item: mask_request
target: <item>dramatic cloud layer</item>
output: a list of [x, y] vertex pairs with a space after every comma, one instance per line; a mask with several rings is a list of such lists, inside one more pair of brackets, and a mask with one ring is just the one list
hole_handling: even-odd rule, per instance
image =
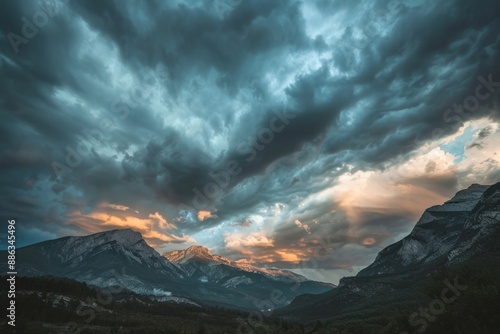
[[380, 249], [408, 233], [425, 208], [442, 202], [470, 183], [492, 183], [500, 180], [500, 108], [500, 25], [498, 1], [363, 0], [355, 1], [316, 0], [310, 1], [261, 0], [96, 1], [87, 2], [47, 0], [43, 2], [12, 1], [1, 4], [0, 20], [1, 196], [2, 223], [15, 218], [18, 225], [18, 246], [65, 235], [80, 235], [109, 229], [131, 227], [141, 232], [149, 244], [162, 251], [184, 248], [197, 243], [238, 261], [294, 269], [317, 279], [333, 281], [370, 263]]

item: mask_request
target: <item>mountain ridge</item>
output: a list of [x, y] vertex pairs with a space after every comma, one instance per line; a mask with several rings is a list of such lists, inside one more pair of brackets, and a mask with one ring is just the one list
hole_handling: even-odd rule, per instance
[[[183, 268], [196, 261], [205, 262], [214, 265], [221, 264], [240, 270], [247, 272], [260, 273], [276, 279], [287, 279], [293, 281], [304, 282], [309, 280], [305, 277], [295, 273], [293, 271], [275, 268], [264, 268], [246, 264], [238, 263], [238, 261], [233, 261], [217, 254], [212, 254], [209, 249], [203, 246], [195, 245], [186, 249], [167, 252], [162, 254], [165, 258], [182, 269]], [[333, 288], [335, 285], [331, 284]]]
[[341, 279], [337, 288], [319, 295], [307, 295], [299, 296], [291, 303], [277, 311], [278, 315], [295, 319], [299, 318], [306, 321], [324, 319], [341, 318], [347, 314], [387, 307], [392, 303], [396, 305], [414, 303], [418, 300], [424, 301], [423, 285], [429, 275], [443, 269], [457, 268], [464, 265], [470, 265], [476, 268], [495, 268], [500, 261], [500, 246], [498, 242], [500, 238], [500, 182], [490, 186], [474, 184], [468, 188], [460, 191], [448, 201], [440, 205], [434, 206], [426, 210], [408, 236], [388, 246], [380, 251], [373, 263], [362, 270], [355, 277], [345, 277]]
[[[120, 229], [95, 233], [85, 236], [70, 236], [42, 242], [16, 249], [18, 274], [28, 276], [50, 276], [70, 278], [98, 287], [121, 286], [133, 292], [145, 295], [163, 296], [185, 298], [186, 304], [194, 301], [200, 304], [218, 305], [230, 308], [256, 309], [255, 298], [266, 299], [274, 289], [283, 292], [283, 303], [288, 303], [297, 296], [304, 293], [319, 293], [327, 291], [333, 287], [329, 284], [307, 280], [302, 276], [277, 270], [245, 269], [237, 267], [235, 262], [211, 253], [202, 246], [191, 247], [188, 252], [184, 250], [177, 253], [179, 260], [187, 253], [191, 255], [184, 263], [171, 262], [146, 243], [139, 232], [129, 229]], [[2, 270], [6, 270], [6, 263], [1, 263]]]

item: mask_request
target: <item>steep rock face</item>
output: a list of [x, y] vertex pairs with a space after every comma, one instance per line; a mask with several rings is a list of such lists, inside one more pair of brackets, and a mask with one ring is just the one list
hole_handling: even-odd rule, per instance
[[450, 200], [441, 205], [434, 206], [426, 210], [410, 234], [400, 241], [387, 247], [379, 253], [373, 264], [361, 271], [358, 276], [367, 276], [396, 273], [408, 269], [416, 265], [420, 266], [433, 262], [439, 258], [444, 257], [456, 247], [456, 243], [465, 232], [471, 219], [471, 213], [482, 199], [485, 192], [490, 187], [475, 184], [459, 192]]
[[500, 251], [500, 245], [498, 241], [500, 240], [500, 183], [497, 183], [486, 190], [476, 205], [470, 213], [463, 232], [458, 239], [453, 248], [447, 255], [447, 260], [449, 265], [454, 264], [463, 263], [472, 259], [479, 261], [488, 261], [494, 259]]
[[426, 210], [410, 234], [402, 240], [387, 247], [380, 252], [374, 262], [355, 276], [341, 279], [339, 286], [335, 289], [320, 295], [306, 295], [297, 297], [291, 304], [278, 312], [280, 315], [298, 317], [305, 320], [324, 319], [342, 315], [345, 310], [372, 309], [390, 301], [397, 303], [413, 298], [414, 286], [423, 283], [428, 275], [438, 269], [452, 267], [463, 264], [468, 264], [478, 267], [497, 267], [500, 262], [500, 193], [500, 183], [490, 186], [474, 185], [457, 193], [453, 198], [442, 205], [434, 206]]

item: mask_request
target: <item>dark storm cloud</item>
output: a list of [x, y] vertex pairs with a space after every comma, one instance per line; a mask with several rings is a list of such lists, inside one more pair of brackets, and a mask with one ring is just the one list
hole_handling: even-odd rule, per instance
[[[351, 62], [351, 69], [355, 74], [348, 78], [331, 78], [320, 75], [325, 72], [323, 67], [309, 75], [309, 80], [297, 79], [295, 86], [301, 95], [289, 91], [289, 96], [300, 101], [300, 109], [306, 119], [318, 107], [314, 97], [319, 92], [327, 91], [320, 97], [329, 102], [327, 118], [317, 117], [320, 128], [311, 127], [317, 136], [328, 129], [329, 137], [321, 150], [336, 154], [344, 154], [343, 161], [363, 167], [375, 167], [412, 150], [420, 142], [453, 132], [466, 120], [487, 115], [494, 117], [499, 109], [494, 107], [499, 95], [481, 103], [481, 108], [474, 112], [453, 113], [444, 115], [445, 111], [474, 93], [478, 83], [477, 76], [500, 78], [498, 63], [498, 37], [495, 30], [499, 28], [498, 17], [488, 10], [499, 5], [491, 3], [479, 6], [463, 1], [454, 4], [451, 13], [448, 3], [433, 4], [430, 11], [422, 8], [403, 9], [394, 19], [391, 36], [373, 38], [367, 47], [355, 49], [361, 54], [356, 62]], [[307, 134], [305, 123], [302, 119], [293, 130], [287, 140], [292, 150], [311, 139]], [[369, 103], [355, 109], [353, 123], [347, 126], [338, 115], [335, 106], [345, 113], [346, 107], [364, 100]], [[267, 165], [265, 150], [256, 162], [262, 171]], [[367, 13], [358, 24], [362, 27], [368, 18]], [[350, 33], [344, 42], [353, 43]], [[333, 119], [337, 122], [329, 129]], [[314, 92], [309, 91], [308, 87], [314, 87]], [[374, 7], [383, 6], [382, 1]], [[438, 73], [446, 68], [453, 69]], [[264, 195], [256, 193], [257, 198]]]
[[[289, 48], [307, 47], [308, 42], [302, 31], [296, 4], [286, 5], [287, 20], [296, 20], [291, 25], [295, 30], [285, 31], [278, 20], [271, 20], [286, 2], [270, 4], [270, 2], [250, 3], [242, 5], [230, 20], [222, 22], [209, 11], [198, 9], [190, 9], [185, 6], [170, 8], [160, 8], [153, 4], [140, 5], [144, 15], [154, 16], [162, 13], [161, 19], [153, 20], [152, 26], [142, 33], [136, 26], [138, 18], [128, 11], [130, 3], [112, 2], [96, 2], [83, 5], [74, 3], [70, 5], [86, 20], [89, 26], [101, 32], [118, 45], [121, 58], [140, 74], [145, 67], [161, 64], [168, 68], [170, 78], [175, 81], [175, 85], [167, 85], [174, 97], [183, 86], [187, 86], [194, 72], [203, 74], [213, 65], [221, 74], [217, 84], [230, 91], [250, 82], [258, 86], [255, 79], [249, 76], [257, 62], [255, 55], [272, 57], [273, 53], [283, 53]], [[170, 158], [161, 156], [151, 158], [159, 161], [152, 163], [147, 155], [142, 170], [145, 179], [140, 180], [151, 186], [151, 181], [147, 175], [155, 177], [159, 174], [165, 175], [164, 183], [157, 184], [159, 193], [174, 203], [181, 202], [188, 204], [194, 195], [192, 189], [197, 186], [203, 187], [210, 180], [207, 174], [209, 162], [184, 164], [174, 161], [176, 154], [170, 154]], [[141, 126], [155, 134], [168, 133], [169, 129], [157, 129], [157, 122], [146, 113], [133, 113], [114, 135], [125, 133], [117, 141], [129, 142]], [[74, 119], [75, 127], [58, 123], [50, 123], [58, 129], [48, 129], [44, 132], [55, 134], [59, 131], [67, 131], [66, 135], [61, 134], [60, 141], [69, 144], [74, 143], [73, 135], [86, 120]], [[287, 145], [284, 137], [280, 143], [276, 141], [274, 150], [269, 149], [270, 155], [261, 157], [256, 164], [261, 165], [273, 160], [272, 154], [278, 152], [278, 157], [283, 154], [280, 149]], [[196, 149], [191, 154], [183, 149], [176, 152], [189, 160], [191, 156], [196, 160], [202, 159]], [[123, 164], [127, 171], [125, 179], [132, 178], [129, 161], [135, 158], [126, 158]], [[203, 112], [205, 117], [214, 110], [199, 110], [193, 112]], [[94, 67], [87, 70], [98, 73], [100, 69]], [[223, 122], [231, 119], [231, 109]], [[165, 39], [165, 43], [158, 43], [159, 36]], [[147, 144], [146, 151], [150, 153], [151, 144]], [[51, 58], [64, 58], [53, 53]], [[246, 174], [250, 174], [251, 168], [245, 168]], [[165, 147], [169, 145], [169, 140], [164, 140]], [[136, 153], [140, 156], [145, 154], [141, 152]], [[116, 173], [110, 169], [110, 175]], [[293, 145], [288, 151], [293, 151]]]
[[[406, 0], [388, 5], [388, 1], [257, 1], [243, 1], [223, 18], [210, 1], [135, 2], [113, 1], [68, 2], [26, 43], [20, 43], [16, 54], [8, 33], [23, 34], [24, 17], [31, 21], [40, 8], [35, 2], [8, 2], [0, 12], [0, 53], [1, 163], [2, 211], [18, 215], [32, 233], [62, 235], [79, 229], [65, 222], [76, 214], [87, 215], [80, 229], [88, 229], [103, 222], [89, 214], [97, 212], [117, 214], [101, 203], [119, 204], [131, 208], [125, 212], [147, 221], [156, 212], [177, 226], [176, 236], [235, 225], [250, 234], [260, 225], [253, 215], [269, 214], [269, 206], [284, 212], [283, 222], [268, 234], [277, 249], [303, 249], [300, 261], [312, 255], [315, 235], [335, 235], [336, 250], [373, 238], [379, 246], [408, 227], [407, 211], [382, 213], [362, 209], [360, 234], [351, 236], [348, 218], [335, 219], [332, 206], [340, 205], [329, 199], [313, 200], [305, 207], [298, 205], [305, 199], [337, 184], [340, 175], [365, 170], [382, 170], [411, 156], [422, 143], [454, 133], [466, 121], [487, 116], [496, 121], [500, 120], [499, 99], [483, 81], [500, 82], [499, 54], [500, 4], [493, 0], [444, 2]], [[418, 185], [443, 196], [459, 185], [456, 175], [407, 178], [401, 185], [411, 187]], [[468, 102], [482, 83], [482, 93], [492, 93], [473, 111], [453, 109], [453, 105]], [[198, 189], [208, 200], [200, 207], [218, 215], [204, 221], [198, 220], [193, 189]], [[54, 161], [68, 166], [68, 147], [80, 156], [61, 180], [52, 169]], [[207, 193], [207, 184], [218, 184], [216, 175], [224, 175], [220, 192], [212, 198]], [[490, 132], [483, 130], [473, 146], [478, 148]], [[337, 264], [329, 263], [324, 267], [345, 267], [349, 261], [342, 257]], [[234, 163], [236, 172], [226, 181], [229, 163]], [[425, 167], [431, 174], [437, 167], [429, 162]], [[350, 263], [357, 261], [361, 251], [355, 251]], [[270, 248], [259, 249], [264, 259]], [[285, 264], [284, 258], [274, 257], [275, 262]], [[292, 223], [298, 218], [302, 228]]]

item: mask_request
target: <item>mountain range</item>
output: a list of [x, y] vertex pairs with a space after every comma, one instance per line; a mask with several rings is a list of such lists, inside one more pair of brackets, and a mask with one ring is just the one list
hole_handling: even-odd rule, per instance
[[[500, 261], [500, 183], [491, 186], [473, 185], [459, 192], [447, 202], [427, 209], [407, 237], [381, 250], [373, 263], [359, 272], [357, 276], [343, 278], [337, 287], [331, 284], [312, 281], [291, 271], [272, 268], [259, 268], [214, 254], [207, 248], [200, 246], [160, 254], [146, 243], [140, 234], [130, 229], [113, 230], [80, 237], [67, 237], [46, 241], [17, 249], [17, 274], [24, 276], [52, 276], [69, 278], [97, 287], [122, 286], [133, 292], [144, 295], [155, 296], [163, 301], [203, 306], [220, 306], [233, 309], [266, 311], [266, 306], [260, 302], [267, 299], [274, 293], [279, 292], [282, 301], [273, 315], [295, 321], [312, 321], [348, 318], [361, 313], [367, 316], [396, 305], [421, 305], [425, 300], [423, 287], [431, 275], [442, 269], [471, 265], [475, 268], [496, 268]], [[2, 270], [7, 270], [2, 262]]]
[[135, 293], [160, 297], [167, 302], [169, 298], [176, 301], [184, 300], [188, 303], [195, 303], [245, 309], [260, 309], [259, 301], [269, 298], [272, 291], [281, 291], [283, 307], [297, 296], [306, 293], [321, 293], [334, 288], [333, 284], [311, 281], [304, 277], [285, 270], [277, 269], [266, 269], [240, 264], [217, 255], [212, 255], [207, 248], [200, 246], [193, 246], [185, 250], [166, 253], [162, 256], [145, 242], [140, 233], [128, 228], [103, 232], [81, 237], [66, 237], [34, 244], [17, 250], [17, 266], [19, 274], [25, 276], [52, 276], [69, 278], [87, 283], [96, 287], [122, 286]]
[[273, 268], [260, 268], [230, 260], [221, 256], [212, 254], [206, 247], [200, 246], [192, 246], [184, 250], [167, 252], [162, 255], [172, 263], [183, 270], [184, 274], [188, 277], [198, 279], [204, 282], [210, 281], [217, 282], [229, 275], [228, 271], [236, 270], [251, 273], [261, 274], [276, 281], [291, 282], [306, 282], [308, 279], [291, 271]]

